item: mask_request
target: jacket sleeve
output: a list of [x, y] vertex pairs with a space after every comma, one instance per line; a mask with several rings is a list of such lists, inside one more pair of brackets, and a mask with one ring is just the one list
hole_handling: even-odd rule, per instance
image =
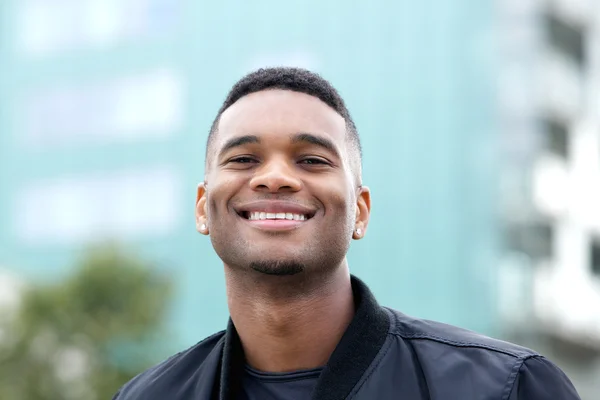
[[508, 400], [581, 400], [575, 388], [565, 373], [554, 364], [542, 356], [535, 356], [525, 359], [522, 363], [515, 380]]

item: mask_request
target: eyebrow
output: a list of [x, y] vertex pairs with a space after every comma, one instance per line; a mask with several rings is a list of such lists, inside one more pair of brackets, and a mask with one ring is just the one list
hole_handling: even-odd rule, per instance
[[339, 158], [340, 156], [338, 149], [332, 141], [326, 138], [309, 133], [298, 133], [292, 137], [292, 143], [307, 143], [321, 147], [326, 150], [332, 153]]
[[235, 137], [227, 141], [220, 150], [219, 155], [233, 148], [241, 146], [248, 144], [256, 144], [260, 143], [260, 139], [254, 135], [244, 135], [246, 136]]
[[[329, 139], [309, 133], [299, 133], [292, 136], [291, 142], [295, 144], [302, 143], [306, 143], [318, 146], [332, 153], [339, 158], [340, 154], [334, 143]], [[260, 140], [258, 136], [254, 135], [246, 135], [232, 138], [225, 143], [219, 152], [221, 154], [236, 147], [242, 146], [248, 144], [260, 144]]]

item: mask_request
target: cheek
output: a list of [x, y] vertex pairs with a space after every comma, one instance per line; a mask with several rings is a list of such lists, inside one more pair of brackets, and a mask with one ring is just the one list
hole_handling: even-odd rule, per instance
[[218, 219], [221, 216], [226, 212], [227, 203], [229, 198], [229, 193], [226, 189], [228, 185], [220, 185], [213, 188], [210, 191], [207, 198], [207, 218], [210, 220]]
[[347, 192], [346, 188], [339, 188], [335, 191], [330, 190], [328, 196], [329, 200], [326, 207], [330, 213], [335, 214], [339, 218], [349, 219], [354, 219], [355, 211], [355, 203], [352, 199], [352, 196]]
[[220, 172], [213, 172], [207, 181], [215, 183], [208, 186], [207, 209], [208, 218], [216, 219], [226, 213], [229, 202], [233, 195], [241, 190], [245, 182], [245, 179], [235, 178], [226, 173]]
[[213, 197], [211, 195], [208, 199], [207, 204], [207, 217], [209, 221], [217, 217], [219, 213], [218, 214], [217, 204]]

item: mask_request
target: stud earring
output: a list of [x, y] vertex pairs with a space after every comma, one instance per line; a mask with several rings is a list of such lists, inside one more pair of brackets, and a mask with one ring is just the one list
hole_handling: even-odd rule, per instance
[[206, 229], [206, 224], [202, 224], [200, 228], [200, 230], [205, 231]]
[[361, 236], [362, 232], [361, 228], [357, 228], [356, 230], [356, 234], [359, 236]]

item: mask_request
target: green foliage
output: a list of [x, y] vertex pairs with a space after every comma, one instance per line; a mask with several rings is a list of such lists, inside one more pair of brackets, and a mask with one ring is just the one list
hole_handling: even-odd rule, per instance
[[0, 334], [0, 399], [13, 400], [95, 400], [110, 399], [120, 386], [136, 374], [154, 363], [166, 335], [163, 324], [171, 293], [171, 281], [152, 267], [114, 247], [91, 249], [69, 277], [55, 284], [30, 287], [24, 294], [21, 305], [14, 317]]

